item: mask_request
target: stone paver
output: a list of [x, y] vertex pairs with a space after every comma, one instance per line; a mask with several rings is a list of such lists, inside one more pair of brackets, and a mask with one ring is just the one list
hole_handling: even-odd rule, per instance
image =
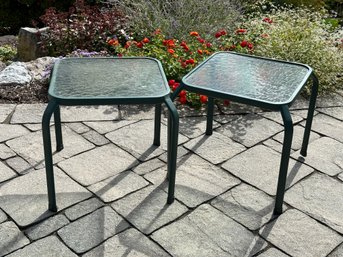
[[343, 183], [328, 176], [323, 174], [315, 173], [308, 178], [298, 183], [287, 192], [285, 196], [285, 201], [300, 210], [306, 213], [316, 219], [326, 224], [338, 232], [343, 233], [343, 220], [342, 216], [343, 210]]
[[7, 217], [5, 213], [0, 209], [0, 223], [1, 223], [7, 220]]
[[20, 174], [24, 174], [29, 172], [33, 170], [33, 167], [26, 161], [22, 158], [17, 156], [18, 157], [11, 158], [7, 160], [6, 161], [7, 164], [13, 169]]
[[117, 175], [92, 185], [87, 188], [95, 194], [105, 202], [110, 202], [118, 199], [130, 193], [140, 189], [150, 184], [141, 177], [130, 171], [126, 171], [128, 172], [123, 172]]
[[318, 109], [320, 112], [326, 114], [342, 121], [343, 121], [343, 107], [335, 107], [331, 108], [324, 108]]
[[100, 121], [109, 120], [115, 120], [119, 118], [119, 114], [117, 106], [112, 105], [104, 106], [106, 105], [102, 105], [98, 106], [61, 106], [61, 121], [64, 122], [88, 121], [93, 121], [102, 120]]
[[[265, 112], [261, 114], [264, 117], [272, 120], [282, 125], [284, 124], [281, 113], [282, 112]], [[293, 123], [297, 123], [303, 120], [303, 118], [295, 113], [296, 112], [291, 112], [291, 115]]]
[[159, 168], [163, 167], [165, 164], [165, 163], [157, 158], [155, 158], [148, 161], [144, 162], [140, 164], [134, 168], [133, 169], [133, 170], [136, 174], [143, 175], [152, 171]]
[[[17, 105], [14, 113], [12, 117], [10, 122], [13, 124], [20, 123], [20, 124], [25, 123], [41, 123], [42, 121], [42, 117], [47, 104], [20, 104], [18, 105]], [[53, 121], [53, 116], [52, 114], [51, 121]]]
[[119, 106], [120, 112], [120, 116], [122, 119], [129, 120], [135, 120], [150, 119], [154, 119], [155, 111], [155, 105], [147, 105], [141, 104], [143, 105], [121, 105]]
[[[142, 161], [155, 157], [159, 155], [164, 152], [167, 148], [167, 127], [161, 123], [161, 146], [159, 147], [153, 145], [154, 122], [151, 120], [145, 120], [137, 123], [131, 124], [125, 127], [112, 132], [106, 134], [106, 137], [114, 143], [129, 152], [137, 158]], [[179, 135], [178, 143], [181, 144], [188, 140], [185, 136]]]
[[128, 125], [137, 121], [119, 120], [116, 120], [112, 121], [108, 121], [90, 122], [85, 122], [83, 123], [90, 127], [96, 131], [101, 134], [105, 134], [112, 131], [116, 130], [120, 128]]
[[65, 214], [69, 220], [75, 220], [85, 215], [90, 213], [99, 208], [103, 206], [103, 204], [101, 201], [96, 198], [91, 198], [75, 205], [67, 209], [66, 208]]
[[58, 165], [69, 175], [83, 185], [87, 186], [95, 183], [128, 169], [137, 164], [137, 160], [129, 154], [123, 150], [113, 144], [109, 144], [83, 153], [61, 162]]
[[1, 130], [0, 137], [0, 142], [3, 142], [8, 140], [14, 138], [24, 135], [30, 132], [29, 130], [24, 127], [20, 125], [1, 124], [0, 125], [0, 132]]
[[8, 257], [33, 257], [37, 256], [52, 257], [77, 257], [77, 255], [75, 254], [64, 245], [57, 237], [53, 236], [49, 236], [49, 237], [44, 238], [33, 243], [7, 256]]
[[325, 107], [338, 106], [342, 107], [343, 103], [343, 96], [342, 96], [339, 94], [334, 93], [324, 96], [322, 96], [317, 99], [316, 106], [319, 107]]
[[[26, 226], [44, 219], [47, 217], [52, 215], [53, 213], [48, 211], [48, 202], [46, 181], [45, 170], [42, 169], [33, 171], [25, 175], [19, 177], [4, 184], [0, 188], [0, 207], [8, 214], [12, 217], [19, 226]], [[90, 197], [91, 193], [79, 185], [57, 168], [55, 168], [54, 171], [55, 178], [56, 196], [57, 206], [59, 210], [63, 209], [74, 204]]]
[[342, 171], [343, 167], [343, 144], [333, 139], [327, 137], [323, 137], [317, 140], [316, 140], [309, 144], [306, 157], [301, 157], [300, 151], [294, 152], [291, 156], [299, 159], [297, 160], [302, 161], [314, 168], [318, 170], [331, 176], [334, 176]]
[[287, 211], [281, 215], [274, 221], [261, 228], [259, 232], [261, 236], [265, 238], [265, 239], [292, 256], [297, 257], [314, 257], [312, 256], [320, 257], [325, 256], [331, 252], [336, 246], [342, 242], [343, 238], [337, 233], [297, 210], [293, 209]]
[[250, 147], [270, 137], [283, 130], [283, 127], [279, 124], [275, 122], [269, 120], [258, 115], [253, 114], [249, 114], [245, 116], [240, 116], [240, 117], [217, 129], [217, 131], [228, 137], [248, 147]]
[[[264, 141], [263, 144], [264, 145], [280, 153], [282, 153], [282, 151], [283, 145], [279, 142], [273, 139], [271, 139]], [[291, 154], [295, 151], [291, 149]]]
[[[299, 125], [294, 127], [292, 143], [292, 144], [291, 148], [294, 150], [299, 150], [302, 146], [303, 137], [304, 133], [304, 127], [303, 127]], [[274, 139], [282, 144], [283, 144], [284, 136], [284, 132], [282, 132], [273, 137], [273, 139]], [[320, 136], [316, 133], [312, 131], [310, 135], [309, 143], [310, 143], [315, 140], [320, 138]]]
[[203, 158], [209, 161], [214, 164], [218, 164], [232, 157], [245, 150], [246, 148], [242, 145], [219, 133], [213, 132], [212, 136], [201, 136], [192, 140], [188, 142], [184, 145], [185, 147], [199, 155]]
[[61, 228], [69, 223], [68, 219], [63, 215], [58, 215], [54, 216], [44, 221], [39, 224], [32, 227], [26, 230], [26, 235], [32, 240], [36, 240], [46, 236]]
[[[182, 146], [179, 146], [177, 150], [177, 159], [182, 159], [185, 155], [190, 153], [189, 151]], [[158, 157], [158, 158], [166, 163], [167, 163], [168, 153], [166, 152], [164, 153]]]
[[110, 237], [122, 231], [130, 225], [120, 217], [114, 210], [107, 206], [97, 210], [94, 212], [64, 227], [58, 231], [58, 234], [64, 242], [67, 245], [77, 253], [83, 253], [87, 251], [100, 243]]
[[[7, 144], [10, 148], [16, 152], [33, 166], [41, 165], [39, 167], [44, 167], [43, 141], [41, 131], [37, 131], [15, 139], [8, 141]], [[54, 164], [64, 159], [70, 158], [72, 156], [90, 149], [95, 146], [89, 142], [81, 136], [77, 134], [70, 129], [62, 125], [62, 130], [64, 149], [61, 151], [53, 155]], [[52, 152], [56, 151], [56, 141], [54, 137], [55, 133], [53, 128], [51, 131]]]
[[329, 253], [328, 257], [339, 257], [343, 256], [343, 244], [342, 244], [330, 254]]
[[89, 127], [85, 125], [80, 122], [74, 122], [70, 123], [66, 123], [66, 125], [77, 133], [80, 134], [90, 131], [90, 128]]
[[263, 249], [266, 245], [262, 239], [256, 236], [251, 232], [219, 211], [206, 204], [199, 207], [189, 215], [153, 233], [152, 238], [160, 244], [160, 245], [174, 256], [195, 256], [199, 257], [218, 256], [243, 256], [252, 256]]
[[134, 229], [129, 229], [109, 239], [99, 246], [82, 256], [85, 257], [96, 257], [100, 256], [104, 257], [123, 256], [139, 256], [146, 257], [151, 256], [165, 257], [170, 256], [156, 244], [150, 240], [144, 235], [138, 231]]
[[[180, 122], [179, 126], [179, 132], [188, 137], [189, 138], [194, 138], [200, 136], [200, 135], [205, 133], [206, 129], [206, 117], [190, 117], [186, 118], [182, 118], [178, 121]], [[215, 120], [213, 123], [213, 129], [214, 129], [220, 126], [219, 125]]]
[[28, 239], [25, 236], [12, 221], [8, 221], [0, 224], [0, 256], [2, 256], [22, 247], [30, 243]]
[[[275, 195], [276, 193], [280, 162], [281, 160], [281, 154], [271, 149], [261, 145], [258, 145], [229, 160], [222, 165], [222, 167], [241, 179], [271, 195]], [[294, 184], [301, 179], [313, 172], [313, 169], [299, 162], [290, 159], [289, 163], [286, 187], [287, 188]]]
[[14, 104], [0, 104], [0, 123], [4, 123], [8, 119], [10, 114], [15, 110], [16, 105]]
[[214, 199], [211, 204], [218, 209], [231, 218], [242, 224], [251, 230], [255, 230], [259, 228], [269, 221], [272, 217], [274, 208], [274, 199], [265, 193], [250, 186], [246, 184], [241, 184], [236, 187]]
[[14, 177], [18, 175], [12, 170], [12, 169], [7, 166], [1, 161], [0, 162], [0, 182], [2, 182]]
[[101, 146], [106, 144], [110, 141], [103, 136], [95, 131], [91, 130], [93, 131], [89, 131], [83, 134], [84, 137], [91, 142], [97, 146]]
[[13, 151], [8, 147], [4, 144], [0, 144], [0, 159], [7, 159], [15, 156], [17, 154]]
[[158, 228], [174, 220], [179, 217], [187, 211], [187, 208], [183, 205], [176, 201], [173, 202], [173, 204], [169, 205], [166, 203], [167, 199], [167, 194], [163, 191], [157, 188], [150, 186], [127, 196], [115, 202], [111, 205], [114, 209], [132, 224], [142, 232], [146, 234], [149, 234]]
[[37, 131], [42, 129], [42, 124], [40, 123], [36, 123], [30, 124], [31, 123], [27, 124], [22, 124], [31, 131]]
[[314, 120], [313, 118], [312, 130], [313, 130], [319, 133], [327, 136], [337, 140], [343, 143], [343, 135], [342, 130], [343, 132], [343, 126], [342, 121], [340, 121], [336, 119], [323, 114], [318, 114]]
[[[190, 155], [178, 162], [178, 167], [176, 174], [175, 197], [189, 207], [195, 207], [204, 202], [211, 199], [220, 194], [228, 190], [232, 187], [240, 183], [240, 181], [229, 174], [225, 171], [205, 161], [199, 157], [194, 155]], [[166, 168], [162, 168], [145, 175], [145, 178], [152, 182], [153, 184], [158, 185], [162, 183], [165, 185], [165, 189], [167, 189], [166, 176], [167, 173]]]
[[285, 254], [284, 253], [280, 251], [275, 248], [271, 248], [259, 255], [257, 256], [260, 257], [289, 257], [289, 255]]

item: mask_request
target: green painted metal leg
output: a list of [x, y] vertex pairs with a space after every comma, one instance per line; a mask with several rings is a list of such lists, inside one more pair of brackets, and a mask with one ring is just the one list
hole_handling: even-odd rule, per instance
[[179, 122], [179, 117], [177, 111], [170, 98], [169, 97], [165, 99], [165, 102], [169, 110], [168, 125], [168, 165], [167, 163], [168, 169], [168, 178], [169, 182], [168, 191], [168, 196], [167, 203], [170, 204], [174, 201], [175, 182], [176, 176], [177, 149], [178, 142]]
[[274, 213], [276, 215], [280, 215], [282, 212], [282, 208], [283, 202], [286, 183], [287, 177], [287, 173], [289, 161], [290, 152], [291, 148], [293, 133], [293, 124], [291, 116], [289, 112], [288, 106], [284, 105], [285, 106], [281, 106], [281, 114], [283, 119], [284, 125], [284, 137], [282, 153], [280, 166], [278, 182], [276, 198]]
[[206, 135], [212, 135], [213, 131], [213, 119], [214, 103], [214, 98], [210, 97], [208, 97], [207, 115], [207, 120]]
[[306, 124], [304, 133], [301, 151], [301, 155], [305, 157], [307, 154], [307, 150], [310, 134], [312, 123], [315, 107], [316, 100], [318, 92], [318, 88], [319, 84], [317, 77], [316, 78], [315, 74], [312, 74], [313, 82], [312, 90], [310, 100], [309, 108], [307, 116]]
[[51, 142], [50, 127], [49, 127], [52, 114], [53, 114], [57, 107], [57, 103], [54, 100], [50, 101], [43, 115], [42, 124], [43, 143], [44, 147], [45, 164], [47, 181], [47, 185], [49, 205], [48, 206], [49, 210], [55, 212], [57, 211], [56, 201], [55, 188], [53, 169], [53, 162], [52, 157]]
[[156, 104], [155, 107], [155, 116], [154, 133], [154, 140], [153, 144], [156, 146], [160, 146], [160, 142], [161, 126], [161, 113], [162, 107], [161, 109], [161, 104]]
[[64, 147], [63, 146], [62, 134], [61, 125], [60, 111], [60, 107], [61, 106], [57, 105], [55, 110], [54, 113], [55, 130], [56, 142], [57, 151], [61, 151]]

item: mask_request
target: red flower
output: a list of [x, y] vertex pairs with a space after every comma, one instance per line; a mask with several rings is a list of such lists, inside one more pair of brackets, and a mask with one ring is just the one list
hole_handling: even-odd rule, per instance
[[227, 34], [225, 30], [220, 30], [222, 31], [218, 31], [215, 35], [216, 38], [218, 38]]
[[138, 42], [137, 44], [136, 42], [136, 45], [138, 48], [142, 48], [143, 47], [143, 43], [142, 42]]
[[270, 18], [267, 17], [262, 20], [262, 21], [270, 24], [273, 22]]
[[199, 33], [195, 31], [191, 31], [193, 32], [190, 32], [190, 36], [194, 36], [198, 37], [199, 35]]
[[186, 104], [187, 103], [187, 99], [186, 96], [182, 96], [184, 97], [180, 97], [179, 100], [181, 104]]
[[141, 41], [144, 43], [149, 43], [151, 41], [147, 38], [145, 38]]
[[123, 55], [124, 54], [120, 53], [116, 56], [121, 57], [123, 57]]
[[172, 49], [168, 49], [167, 51], [171, 54], [174, 54], [176, 52]]
[[247, 32], [247, 30], [245, 29], [237, 29], [236, 32], [236, 34], [243, 34]]
[[247, 46], [249, 49], [253, 49], [253, 44], [252, 43], [248, 43]]
[[203, 43], [201, 44], [205, 43], [205, 40], [200, 37], [197, 37], [197, 40], [201, 43]]
[[171, 86], [175, 84], [175, 80], [169, 80], [168, 82], [169, 86]]
[[229, 48], [229, 50], [234, 50], [236, 47], [236, 45], [231, 45]]
[[240, 46], [244, 48], [245, 47], [249, 44], [248, 43], [246, 40], [243, 40], [240, 44]]
[[203, 103], [207, 103], [208, 99], [208, 97], [204, 95], [200, 95], [200, 102]]
[[175, 47], [175, 43], [173, 39], [168, 39], [170, 40], [165, 40], [163, 41], [163, 45], [167, 46], [169, 48], [174, 48]]
[[174, 91], [179, 87], [180, 83], [176, 82], [172, 85], [172, 90]]
[[131, 46], [131, 42], [129, 41], [127, 41], [124, 47], [126, 49], [127, 49]]
[[195, 63], [194, 59], [191, 58], [191, 59], [186, 60], [185, 63], [188, 64], [194, 64]]
[[107, 41], [108, 44], [112, 46], [117, 46], [119, 43], [120, 42], [116, 39], [111, 39]]
[[203, 50], [199, 49], [197, 51], [201, 56], [203, 54]]
[[187, 91], [186, 90], [182, 90], [179, 94], [180, 97], [186, 97]]
[[213, 47], [212, 46], [212, 44], [210, 43], [206, 43], [206, 46], [209, 48]]

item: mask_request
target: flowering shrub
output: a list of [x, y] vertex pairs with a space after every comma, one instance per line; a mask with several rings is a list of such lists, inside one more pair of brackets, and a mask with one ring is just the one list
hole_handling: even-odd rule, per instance
[[64, 54], [79, 49], [88, 49], [94, 51], [106, 50], [107, 46], [106, 42], [109, 35], [118, 34], [118, 31], [123, 28], [125, 17], [118, 9], [112, 8], [102, 8], [98, 5], [91, 6], [84, 3], [84, 0], [76, 0], [73, 6], [69, 10], [68, 12], [59, 12], [54, 8], [47, 9], [44, 15], [40, 17], [43, 23], [50, 28], [49, 33], [41, 35], [43, 49], [46, 49], [47, 54], [55, 56]]

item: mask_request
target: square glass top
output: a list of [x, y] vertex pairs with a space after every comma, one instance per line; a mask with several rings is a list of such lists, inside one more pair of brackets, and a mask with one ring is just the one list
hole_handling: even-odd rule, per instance
[[61, 100], [71, 100], [118, 99], [143, 99], [162, 98], [170, 93], [169, 87], [161, 65], [158, 60], [150, 58], [66, 58], [57, 61], [54, 66], [49, 89], [49, 95], [54, 98]]
[[230, 98], [232, 96], [237, 99], [247, 100], [257, 103], [265, 103], [268, 105], [281, 105], [291, 103], [303, 87], [308, 79], [312, 72], [311, 68], [305, 65], [246, 55], [229, 52], [218, 52], [210, 57], [195, 69], [185, 76], [182, 81], [185, 86], [196, 91], [200, 91], [204, 94], [208, 93], [213, 96], [213, 93]]

